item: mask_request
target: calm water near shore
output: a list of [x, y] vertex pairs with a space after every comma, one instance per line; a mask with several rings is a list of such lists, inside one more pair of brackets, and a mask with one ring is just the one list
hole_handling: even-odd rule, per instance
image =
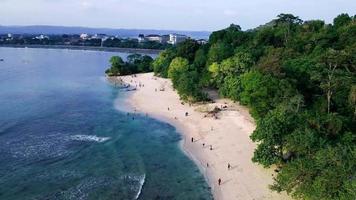
[[0, 59], [4, 59], [0, 65], [0, 199], [18, 200], [29, 199], [143, 199], [212, 199], [209, 187], [193, 162], [185, 156], [178, 146], [180, 136], [172, 126], [141, 115], [130, 116], [113, 108], [116, 97], [125, 98], [126, 92], [109, 84], [106, 80], [103, 73], [109, 64], [108, 60], [113, 55], [128, 56], [124, 53], [85, 51], [77, 51], [58, 49], [30, 49], [0, 48]]

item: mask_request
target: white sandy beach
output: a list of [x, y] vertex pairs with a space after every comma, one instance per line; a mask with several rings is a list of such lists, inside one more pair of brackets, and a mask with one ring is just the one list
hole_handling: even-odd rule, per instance
[[[126, 100], [129, 105], [137, 112], [147, 114], [152, 117], [171, 124], [176, 127], [178, 132], [182, 134], [183, 139], [182, 144], [182, 148], [190, 158], [194, 160], [204, 174], [211, 188], [215, 199], [220, 200], [254, 200], [267, 199], [280, 200], [291, 199], [285, 194], [279, 194], [269, 190], [268, 185], [272, 183], [273, 169], [265, 169], [251, 161], [256, 144], [251, 141], [249, 137], [255, 128], [253, 120], [245, 108], [237, 104], [225, 99], [217, 99], [214, 104], [204, 105], [197, 105], [191, 106], [187, 104], [182, 105], [178, 95], [172, 88], [170, 80], [154, 77], [152, 72], [145, 74], [139, 74], [135, 77], [129, 76], [121, 77], [123, 81], [134, 86], [144, 85], [144, 87], [138, 87]], [[205, 113], [200, 111], [207, 106], [211, 108], [224, 106], [228, 107], [218, 114], [218, 120], [211, 117], [204, 117]], [[218, 185], [218, 178], [222, 179], [222, 185]], [[123, 110], [119, 102], [116, 106]], [[228, 163], [233, 167], [228, 171]], [[190, 142], [193, 136], [195, 142]], [[164, 91], [159, 90], [164, 87]], [[189, 115], [185, 116], [186, 111]], [[212, 144], [212, 150], [209, 149]]]

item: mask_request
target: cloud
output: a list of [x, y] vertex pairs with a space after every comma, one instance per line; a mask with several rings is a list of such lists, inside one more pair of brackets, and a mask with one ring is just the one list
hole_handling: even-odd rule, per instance
[[312, 0], [250, 0], [246, 1], [242, 0], [224, 0], [223, 2], [214, 0], [0, 0], [0, 24], [5, 25], [22, 25], [37, 24], [41, 25], [88, 26], [94, 27], [127, 28], [168, 29], [191, 30], [215, 30], [223, 28], [232, 23], [239, 24], [244, 29], [252, 28], [265, 23], [273, 19], [280, 13], [291, 13], [300, 17], [304, 20], [317, 19], [321, 19], [330, 23], [334, 17], [341, 13], [355, 14], [356, 0], [350, 0]]
[[85, 8], [88, 8], [93, 6], [92, 2], [91, 2], [84, 0], [85, 1], [80, 1], [80, 5]]
[[238, 13], [236, 13], [238, 12], [233, 10], [227, 9], [223, 11], [223, 14], [227, 16], [237, 16]]

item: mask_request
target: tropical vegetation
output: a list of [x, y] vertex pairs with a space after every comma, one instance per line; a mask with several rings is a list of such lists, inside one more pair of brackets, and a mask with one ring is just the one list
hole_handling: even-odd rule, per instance
[[216, 88], [221, 95], [247, 106], [255, 119], [257, 127], [250, 138], [258, 144], [252, 160], [266, 167], [276, 166], [278, 172], [270, 189], [280, 192], [285, 191], [297, 199], [320, 200], [332, 200], [336, 199], [351, 200], [356, 199], [356, 61], [356, 17], [343, 14], [336, 17], [331, 25], [319, 20], [302, 21], [299, 17], [289, 14], [280, 14], [277, 18], [262, 26], [251, 30], [243, 31], [240, 26], [233, 24], [229, 27], [212, 33], [207, 45], [201, 45], [193, 40], [188, 40], [175, 47], [171, 47], [160, 53], [152, 64], [153, 71], [158, 76], [170, 78], [182, 99], [189, 101], [200, 101], [206, 99], [204, 88]]
[[127, 61], [125, 61], [119, 56], [115, 56], [111, 57], [110, 61], [111, 65], [110, 68], [105, 71], [105, 72], [108, 76], [112, 76], [127, 75], [142, 72], [148, 72], [152, 71], [152, 66], [153, 58], [147, 55], [136, 54], [132, 54], [127, 57]]

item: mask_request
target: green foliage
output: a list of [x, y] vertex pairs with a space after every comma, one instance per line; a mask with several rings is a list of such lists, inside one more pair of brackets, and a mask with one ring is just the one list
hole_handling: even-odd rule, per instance
[[344, 26], [348, 24], [352, 21], [352, 19], [348, 14], [344, 13], [339, 15], [335, 18], [334, 17], [333, 23], [336, 28], [338, 28], [342, 26]]
[[152, 64], [153, 60], [152, 57], [151, 57], [147, 55], [136, 54], [132, 54], [127, 57], [128, 62], [132, 67], [136, 67], [138, 72], [149, 72], [153, 70], [152, 68]]
[[288, 148], [286, 148], [288, 145], [288, 141], [287, 139], [293, 131], [296, 125], [301, 124], [301, 121], [296, 112], [283, 105], [280, 105], [275, 109], [268, 112], [266, 116], [257, 121], [257, 128], [250, 137], [255, 142], [260, 142], [254, 154], [253, 161], [258, 162], [266, 167], [267, 167], [273, 164], [277, 164], [279, 165], [286, 160], [288, 160], [291, 155], [295, 153], [295, 152]]
[[124, 73], [125, 72], [126, 74], [126, 67], [124, 62], [120, 56], [112, 56], [110, 59], [111, 67], [108, 69], [107, 69], [105, 73], [110, 76], [116, 76]]
[[173, 59], [169, 67], [168, 73], [168, 77], [172, 80], [173, 86], [177, 89], [178, 93], [183, 100], [193, 102], [206, 99], [206, 95], [202, 92], [200, 87], [198, 83], [199, 83], [199, 74], [195, 71], [190, 70], [189, 62], [187, 59], [179, 57], [178, 57], [174, 59]]
[[283, 75], [282, 66], [282, 62], [283, 58], [282, 55], [284, 50], [281, 48], [274, 48], [269, 51], [268, 52], [265, 56], [261, 57], [257, 65], [258, 69], [267, 74], [271, 74], [277, 76], [281, 76]]
[[182, 57], [188, 59], [189, 62], [191, 62], [194, 60], [196, 52], [199, 48], [199, 45], [195, 40], [189, 39], [182, 42], [177, 45], [177, 52], [176, 56], [178, 57]]
[[219, 94], [223, 96], [231, 99], [235, 101], [241, 100], [240, 99], [240, 93], [242, 92], [241, 81], [239, 76], [229, 75], [224, 78], [222, 83], [220, 87], [219, 88]]
[[202, 70], [203, 70], [206, 64], [207, 60], [207, 56], [206, 51], [202, 48], [200, 48], [200, 49], [196, 51], [193, 64], [194, 64], [194, 65], [197, 69], [201, 71]]
[[295, 92], [290, 84], [285, 80], [280, 80], [269, 75], [264, 75], [260, 72], [256, 71], [252, 71], [246, 73], [241, 76], [241, 83], [242, 91], [240, 94], [240, 100], [242, 104], [247, 105], [251, 108], [251, 115], [258, 119], [262, 117], [271, 110], [277, 107], [281, 103], [285, 101], [285, 99], [290, 98], [295, 94]]
[[207, 61], [209, 65], [215, 62], [219, 62], [218, 63], [227, 58], [233, 55], [233, 51], [231, 49], [231, 45], [227, 44], [229, 43], [220, 42], [216, 42], [218, 43], [214, 43], [210, 48], [208, 54], [208, 61]]
[[195, 71], [189, 71], [187, 72], [182, 74], [179, 78], [178, 83], [176, 88], [182, 100], [188, 101], [189, 102], [193, 102], [205, 100], [207, 99], [207, 97], [201, 90], [198, 83], [199, 81], [199, 74]]
[[169, 77], [172, 81], [174, 87], [176, 87], [178, 85], [180, 76], [181, 76], [185, 73], [188, 72], [189, 68], [189, 62], [187, 59], [179, 57], [173, 59], [169, 67], [168, 72], [168, 79]]
[[290, 14], [279, 14], [276, 19], [255, 29], [244, 31], [236, 24], [225, 29], [213, 32], [207, 45], [200, 46], [189, 40], [180, 46], [162, 52], [153, 64], [155, 73], [165, 77], [170, 77], [181, 98], [188, 101], [197, 101], [207, 99], [202, 91], [203, 87], [216, 88], [221, 95], [247, 106], [251, 114], [256, 120], [257, 126], [250, 138], [258, 144], [252, 160], [266, 167], [277, 166], [279, 170], [270, 189], [280, 192], [285, 191], [296, 198], [310, 200], [350, 200], [356, 198], [356, 39], [356, 19], [344, 13], [335, 18], [332, 26], [320, 20], [303, 21], [297, 17]]
[[153, 70], [155, 74], [165, 78], [168, 76], [168, 68], [171, 62], [174, 58], [176, 55], [176, 53], [174, 49], [170, 48], [161, 52], [157, 58], [156, 58], [152, 64], [153, 66]]
[[141, 54], [132, 54], [127, 57], [127, 62], [124, 62], [122, 58], [118, 56], [112, 56], [110, 60], [111, 65], [110, 68], [105, 71], [105, 72], [108, 76], [112, 76], [125, 75], [137, 73], [148, 72], [152, 71], [152, 64], [153, 60], [150, 56], [146, 55], [142, 56]]

